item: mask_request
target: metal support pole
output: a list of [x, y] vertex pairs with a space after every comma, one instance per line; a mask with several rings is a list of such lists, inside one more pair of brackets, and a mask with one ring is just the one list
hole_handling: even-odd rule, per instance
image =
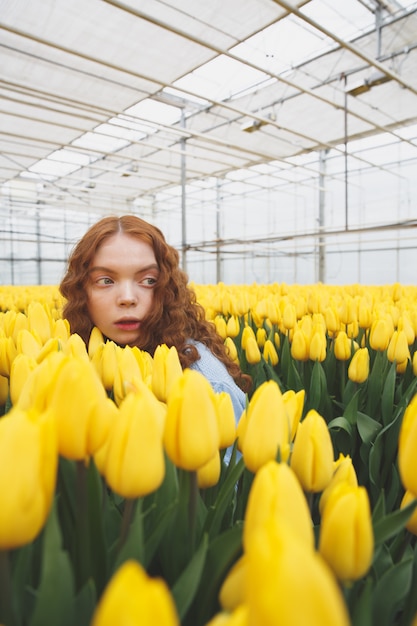
[[221, 263], [221, 255], [220, 253], [221, 249], [220, 245], [220, 241], [221, 233], [220, 235], [221, 226], [220, 222], [221, 198], [221, 191], [220, 193], [221, 185], [219, 179], [216, 180], [216, 280], [218, 284], [222, 280]]
[[[180, 141], [181, 151], [181, 209], [182, 241], [182, 268], [186, 273], [187, 269], [187, 258], [186, 254], [187, 250], [186, 216], [186, 145], [186, 141], [183, 136]], [[181, 108], [181, 127], [185, 129], [185, 117], [184, 110]]]
[[319, 221], [318, 225], [319, 233], [318, 248], [318, 281], [324, 283], [326, 279], [326, 261], [325, 238], [324, 234], [325, 226], [325, 186], [326, 166], [327, 164], [326, 159], [328, 150], [321, 150], [319, 156]]

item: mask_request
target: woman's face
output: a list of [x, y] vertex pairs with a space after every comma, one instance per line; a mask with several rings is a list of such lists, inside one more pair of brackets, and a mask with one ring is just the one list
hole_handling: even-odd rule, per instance
[[152, 310], [154, 291], [159, 275], [159, 270], [153, 249], [150, 244], [123, 233], [118, 233], [106, 239], [96, 252], [90, 264], [87, 290], [88, 311], [94, 325], [109, 339], [120, 345], [140, 346], [141, 325]]

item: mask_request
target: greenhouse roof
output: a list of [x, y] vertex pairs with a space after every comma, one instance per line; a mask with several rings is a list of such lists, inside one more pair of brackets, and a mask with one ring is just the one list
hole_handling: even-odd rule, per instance
[[70, 195], [76, 205], [81, 198], [92, 198], [108, 212], [110, 196], [113, 210], [125, 210], [127, 204], [162, 192], [176, 194], [181, 184], [204, 185], [223, 177], [238, 181], [250, 167], [257, 185], [262, 185], [262, 175], [273, 166], [277, 181], [292, 181], [294, 164], [300, 165], [308, 152], [332, 149], [375, 167], [383, 167], [371, 153], [355, 152], [355, 140], [366, 137], [391, 137], [415, 156], [417, 113], [417, 3], [410, 0], [314, 0], [302, 2], [271, 0], [77, 0], [0, 0], [0, 42], [1, 46], [0, 179], [4, 194], [28, 181], [41, 187], [46, 202]]

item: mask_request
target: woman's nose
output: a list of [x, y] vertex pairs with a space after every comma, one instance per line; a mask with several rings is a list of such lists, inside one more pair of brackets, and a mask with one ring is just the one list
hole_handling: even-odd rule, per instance
[[123, 306], [129, 305], [136, 304], [137, 298], [136, 292], [133, 285], [127, 283], [120, 286], [118, 297], [118, 301], [120, 305], [125, 305]]

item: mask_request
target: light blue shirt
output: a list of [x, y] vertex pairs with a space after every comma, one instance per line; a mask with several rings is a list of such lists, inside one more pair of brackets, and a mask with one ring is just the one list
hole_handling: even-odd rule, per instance
[[216, 393], [227, 392], [231, 398], [234, 410], [236, 424], [237, 424], [246, 405], [246, 395], [237, 385], [224, 364], [203, 344], [197, 341], [192, 341], [191, 343], [196, 347], [201, 358], [191, 364], [190, 368], [203, 374], [210, 383]]

